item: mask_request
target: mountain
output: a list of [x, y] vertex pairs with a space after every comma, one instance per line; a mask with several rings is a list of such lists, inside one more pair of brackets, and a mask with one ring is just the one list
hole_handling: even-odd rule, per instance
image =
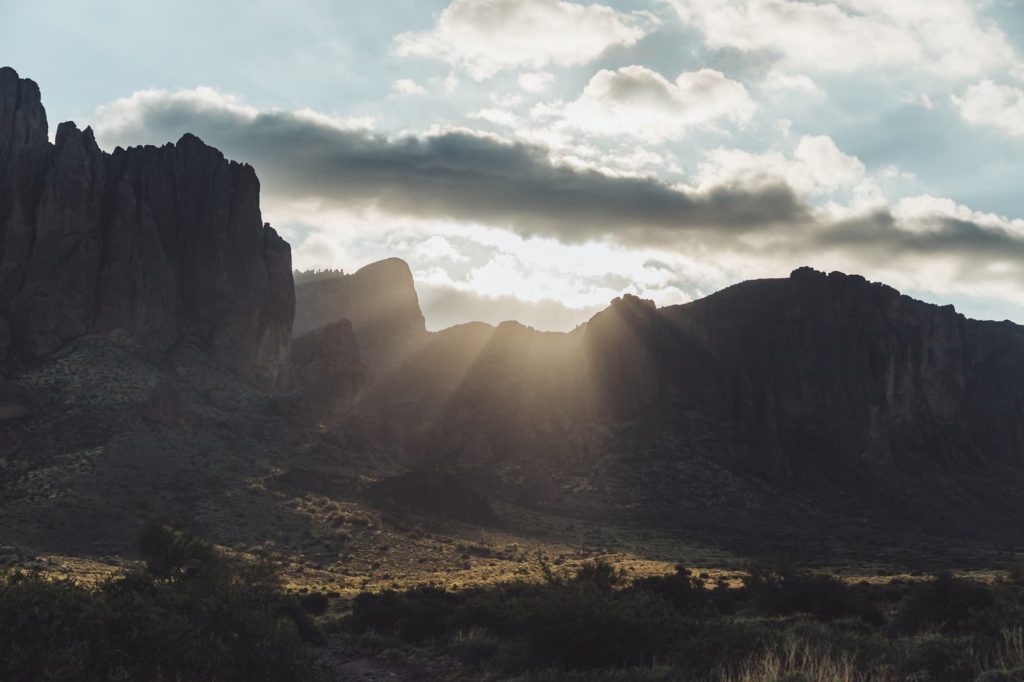
[[[968, 320], [949, 306], [934, 306], [903, 296], [893, 288], [839, 273], [824, 274], [804, 267], [787, 279], [745, 282], [689, 304], [657, 310], [620, 301], [588, 323], [588, 337], [601, 379], [618, 415], [635, 417], [651, 413], [674, 418], [686, 415], [693, 448], [737, 462], [783, 481], [795, 470], [838, 462], [867, 464], [891, 462], [914, 465], [1001, 461], [1018, 465], [1024, 463], [1024, 329], [1014, 324]], [[710, 438], [711, 448], [697, 444], [698, 438]]]
[[[780, 527], [820, 522], [813, 533], [825, 533], [833, 512], [867, 522], [957, 534], [969, 533], [980, 518], [1015, 518], [1024, 454], [1024, 328], [1012, 323], [969, 320], [951, 308], [920, 302], [858, 276], [800, 268], [787, 278], [744, 282], [692, 303], [664, 308], [626, 294], [571, 333], [541, 332], [510, 321], [495, 327], [477, 322], [417, 336], [381, 371], [370, 374], [358, 392], [359, 415], [389, 422], [389, 447], [406, 466], [438, 465], [472, 475], [479, 485], [506, 499], [595, 514], [621, 513], [696, 528], [767, 528], [764, 537], [777, 537]], [[400, 277], [380, 282], [377, 296], [411, 300], [415, 293], [402, 268]], [[364, 339], [352, 324], [361, 351], [373, 353], [373, 336]], [[419, 311], [406, 311], [407, 324], [419, 323]], [[777, 497], [788, 489], [804, 501]], [[338, 304], [331, 313], [346, 316], [345, 306]]]
[[[141, 507], [188, 518], [226, 542], [257, 546], [266, 541], [268, 517], [291, 530], [286, 552], [302, 552], [307, 531], [346, 541], [308, 506], [344, 499], [355, 519], [367, 504], [490, 524], [516, 523], [532, 532], [561, 518], [647, 529], [749, 552], [812, 544], [821, 561], [845, 547], [898, 550], [923, 538], [944, 552], [953, 537], [961, 554], [1024, 540], [1024, 328], [1008, 322], [979, 322], [853, 275], [799, 269], [786, 278], [744, 282], [692, 303], [662, 308], [627, 293], [570, 333], [542, 332], [515, 322], [466, 324], [427, 332], [409, 265], [393, 258], [350, 273], [291, 274], [289, 247], [260, 217], [256, 174], [190, 135], [165, 146], [100, 151], [90, 131], [62, 123], [51, 144], [36, 84], [0, 68], [0, 420], [0, 521], [11, 544], [51, 551], [123, 551]], [[367, 530], [362, 546], [370, 568], [385, 540]]]
[[[1024, 462], [1024, 328], [1014, 324], [968, 320], [950, 307], [922, 303], [861, 277], [801, 268], [785, 279], [748, 281], [689, 304], [659, 308], [627, 293], [572, 333], [546, 333], [510, 321], [494, 327], [476, 322], [429, 334], [423, 332], [408, 270], [388, 264], [399, 275], [389, 283], [380, 278], [375, 297], [409, 302], [407, 309], [388, 318], [417, 329], [414, 343], [368, 394], [429, 407], [419, 418], [450, 423], [456, 413], [475, 412], [481, 422], [560, 415], [612, 424], [634, 421], [668, 422], [687, 439], [686, 449], [785, 482], [796, 470], [830, 463], [889, 463]], [[348, 314], [347, 300], [365, 300], [348, 290], [334, 300], [334, 316], [365, 320], [364, 308]], [[352, 324], [362, 350], [373, 353], [379, 336], [362, 334], [364, 326]], [[359, 276], [334, 281], [334, 293]], [[452, 412], [440, 420], [436, 410]]]
[[395, 257], [368, 265], [349, 276], [339, 272], [307, 277], [298, 274], [295, 289], [297, 311], [292, 334], [297, 337], [341, 319], [348, 319], [357, 330], [366, 360], [372, 365], [390, 362], [410, 345], [420, 342], [426, 335], [425, 321], [419, 306], [411, 271], [405, 262]]
[[268, 388], [282, 389], [291, 383], [290, 343], [294, 304], [289, 245], [261, 221], [258, 180], [252, 167], [226, 160], [221, 153], [190, 134], [164, 147], [117, 148], [111, 155], [98, 148], [91, 129], [80, 130], [71, 122], [59, 124], [52, 144], [38, 87], [8, 67], [0, 69], [0, 315], [11, 326], [13, 350], [28, 357], [46, 356], [85, 334], [101, 334], [156, 360], [180, 340], [198, 344], [224, 365]]

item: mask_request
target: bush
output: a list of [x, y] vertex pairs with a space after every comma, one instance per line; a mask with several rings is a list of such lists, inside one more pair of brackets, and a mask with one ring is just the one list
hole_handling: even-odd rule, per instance
[[989, 633], [997, 624], [993, 616], [996, 608], [996, 598], [993, 588], [981, 583], [957, 578], [947, 572], [939, 574], [932, 580], [913, 585], [894, 619], [893, 626], [897, 631], [907, 633], [921, 633], [929, 630], [944, 633]]
[[708, 588], [681, 565], [672, 575], [640, 579], [629, 585], [620, 572], [604, 562], [585, 563], [570, 577], [558, 576], [542, 561], [546, 579], [542, 584], [519, 582], [455, 592], [435, 588], [361, 595], [356, 599], [349, 624], [358, 642], [405, 642], [432, 648], [494, 675], [531, 679], [601, 680], [651, 679], [738, 680], [972, 680], [987, 669], [992, 680], [1010, 679], [1024, 663], [1024, 590], [1007, 582], [995, 587], [946, 575], [925, 583], [847, 584], [836, 578], [778, 566], [751, 567], [741, 588]]
[[622, 585], [625, 581], [625, 575], [608, 562], [599, 559], [584, 562], [578, 569], [574, 577], [574, 582], [582, 584], [589, 584], [600, 590], [606, 591]]
[[753, 565], [742, 579], [745, 590], [752, 598], [757, 608], [769, 615], [809, 614], [821, 620], [830, 620], [853, 617], [878, 626], [885, 621], [880, 608], [871, 601], [870, 586], [851, 586], [832, 576], [805, 572], [788, 566], [778, 567], [763, 565]]
[[674, 573], [667, 576], [656, 576], [640, 579], [634, 582], [634, 588], [657, 596], [665, 600], [677, 610], [688, 611], [700, 609], [708, 605], [710, 593], [705, 587], [702, 579], [691, 576], [689, 570], [681, 565], [677, 565]]
[[219, 557], [214, 547], [205, 540], [184, 530], [173, 521], [157, 517], [147, 517], [144, 522], [138, 540], [138, 548], [145, 561], [148, 572], [157, 578], [179, 579], [187, 576], [195, 577], [203, 573], [210, 573], [219, 569]]
[[298, 601], [303, 611], [310, 614], [317, 615], [321, 615], [327, 611], [328, 605], [328, 599], [326, 594], [319, 592], [311, 592], [300, 597]]
[[145, 552], [147, 569], [112, 577], [93, 589], [68, 580], [49, 580], [37, 574], [7, 573], [0, 575], [0, 680], [98, 680], [121, 679], [170, 680], [304, 680], [312, 674], [302, 638], [314, 640], [319, 633], [294, 602], [279, 591], [268, 568], [226, 560], [209, 544], [163, 521], [146, 525], [140, 543]]
[[965, 638], [951, 638], [929, 633], [910, 640], [902, 657], [901, 673], [908, 679], [915, 680], [974, 680], [976, 664], [970, 640]]

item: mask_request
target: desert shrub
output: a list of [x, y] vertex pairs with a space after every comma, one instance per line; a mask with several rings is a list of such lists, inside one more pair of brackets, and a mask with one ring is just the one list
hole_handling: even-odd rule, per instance
[[742, 579], [744, 589], [756, 607], [768, 615], [809, 614], [821, 620], [830, 620], [853, 617], [878, 625], [884, 622], [883, 614], [873, 600], [870, 586], [859, 586], [849, 585], [832, 576], [806, 572], [790, 566], [780, 567], [762, 564], [757, 564], [750, 567]]
[[492, 659], [500, 646], [500, 641], [483, 628], [475, 627], [468, 630], [457, 633], [452, 642], [451, 649], [454, 655], [463, 662], [472, 665], [480, 665]]
[[140, 532], [137, 544], [150, 574], [159, 578], [177, 578], [211, 572], [219, 569], [218, 554], [211, 544], [199, 537], [184, 530], [173, 521], [157, 517], [147, 517]]
[[946, 637], [933, 633], [916, 637], [905, 642], [901, 658], [900, 672], [904, 680], [940, 680], [944, 681], [973, 680], [976, 674], [976, 660], [970, 639]]
[[543, 585], [513, 583], [489, 589], [482, 588], [456, 593], [437, 588], [419, 588], [404, 593], [392, 592], [358, 595], [353, 604], [352, 625], [357, 633], [372, 631], [385, 635], [393, 634], [413, 643], [452, 637], [459, 632], [479, 628], [508, 643], [502, 654], [502, 666], [522, 670], [547, 667], [565, 668], [615, 666], [642, 662], [665, 652], [671, 640], [672, 625], [671, 610], [663, 601], [641, 591], [611, 589], [617, 578], [598, 565], [583, 568], [574, 578]]
[[837, 579], [787, 567], [753, 567], [741, 588], [706, 589], [704, 581], [679, 566], [674, 574], [636, 580], [631, 584], [608, 563], [590, 561], [568, 577], [541, 561], [547, 578], [540, 584], [521, 581], [454, 592], [435, 587], [357, 596], [346, 628], [356, 642], [400, 642], [441, 651], [496, 678], [590, 680], [662, 679], [727, 680], [972, 680], [987, 669], [992, 680], [1010, 679], [1024, 664], [1024, 590], [1006, 581], [995, 587], [946, 575], [924, 583], [895, 583], [890, 586], [845, 583]]
[[97, 680], [120, 679], [172, 680], [276, 680], [309, 679], [310, 670], [302, 639], [323, 638], [294, 601], [279, 592], [269, 569], [224, 559], [211, 546], [169, 524], [147, 525], [140, 541], [148, 568], [113, 577], [92, 588], [67, 580], [50, 580], [37, 574], [7, 573], [0, 576], [0, 680]]
[[666, 601], [678, 610], [689, 611], [705, 607], [709, 602], [710, 593], [705, 587], [702, 579], [692, 576], [686, 567], [679, 565], [673, 574], [666, 576], [655, 576], [639, 579], [634, 582], [634, 589], [654, 594]]
[[312, 592], [301, 596], [298, 600], [299, 604], [304, 611], [309, 614], [318, 615], [325, 613], [328, 607], [328, 600], [327, 595], [321, 592]]
[[974, 581], [958, 578], [947, 572], [936, 575], [933, 580], [920, 582], [910, 587], [908, 593], [898, 611], [892, 625], [896, 631], [906, 633], [919, 633], [927, 631], [946, 633], [989, 633], [997, 623], [995, 617], [997, 603], [995, 592], [990, 586]]
[[456, 617], [457, 608], [465, 599], [465, 595], [456, 594], [437, 587], [420, 587], [406, 592], [386, 591], [376, 594], [362, 593], [354, 600], [352, 610], [352, 624], [358, 632], [373, 631], [398, 635], [404, 641], [418, 643], [430, 638], [448, 636], [458, 625]]
[[992, 670], [986, 671], [979, 675], [976, 682], [1024, 682], [1024, 668], [1020, 669], [1008, 670]]
[[530, 667], [554, 666], [568, 668], [615, 667], [638, 664], [666, 654], [673, 639], [674, 621], [671, 609], [662, 600], [640, 591], [611, 590], [603, 577], [596, 579], [588, 575], [583, 579], [576, 579], [560, 584], [531, 590], [509, 605], [513, 626], [520, 644], [519, 659], [531, 663]]
[[715, 677], [722, 682], [749, 682], [770, 680], [781, 682], [816, 682], [820, 681], [839, 682], [884, 682], [895, 678], [890, 671], [878, 661], [859, 662], [849, 654], [815, 646], [796, 637], [789, 636], [780, 644], [750, 657], [739, 665], [725, 666]]
[[609, 590], [622, 585], [625, 581], [625, 575], [611, 564], [606, 561], [598, 559], [584, 562], [577, 570], [573, 579], [577, 583], [589, 584], [600, 590]]

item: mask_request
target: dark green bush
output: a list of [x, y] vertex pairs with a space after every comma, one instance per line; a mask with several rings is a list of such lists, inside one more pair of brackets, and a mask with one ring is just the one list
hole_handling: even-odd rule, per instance
[[930, 634], [917, 637], [909, 641], [902, 656], [901, 673], [909, 680], [937, 680], [953, 682], [959, 680], [974, 680], [976, 673], [976, 662], [970, 639], [945, 637], [937, 634]]
[[299, 599], [299, 604], [303, 610], [307, 613], [315, 615], [321, 615], [327, 611], [328, 605], [328, 598], [326, 594], [319, 592], [313, 592], [302, 595]]
[[666, 576], [654, 576], [640, 579], [634, 582], [634, 589], [650, 593], [664, 599], [676, 609], [684, 611], [696, 610], [706, 607], [710, 600], [710, 593], [705, 587], [702, 579], [692, 576], [686, 567], [678, 565], [674, 574]]
[[893, 622], [894, 629], [906, 633], [918, 633], [928, 631], [944, 633], [990, 633], [996, 623], [995, 615], [997, 604], [995, 589], [982, 583], [958, 578], [947, 572], [936, 574], [933, 580], [920, 582], [911, 586]]
[[598, 562], [585, 564], [568, 579], [548, 570], [543, 584], [521, 582], [455, 592], [435, 588], [357, 597], [349, 624], [358, 640], [401, 641], [438, 648], [473, 666], [532, 679], [608, 680], [658, 678], [709, 680], [756, 665], [767, 654], [809, 666], [803, 669], [781, 673], [786, 680], [817, 679], [813, 662], [819, 659], [851, 665], [871, 680], [876, 673], [895, 679], [944, 681], [973, 680], [999, 658], [1000, 633], [1024, 623], [1024, 589], [1006, 581], [995, 587], [945, 575], [928, 582], [894, 582], [890, 585], [850, 584], [829, 576], [776, 565], [752, 567], [741, 588], [708, 588], [681, 566], [671, 575], [639, 579], [630, 585], [613, 567]]
[[858, 618], [878, 626], [884, 622], [883, 614], [874, 601], [878, 596], [869, 585], [849, 585], [832, 576], [807, 572], [788, 566], [781, 567], [759, 564], [750, 567], [742, 580], [746, 594], [733, 595], [735, 599], [749, 596], [756, 608], [768, 615], [808, 614], [824, 621], [845, 618]]
[[172, 579], [186, 577], [196, 577], [201, 574], [208, 574], [220, 568], [219, 556], [212, 545], [199, 537], [180, 528], [175, 522], [157, 517], [148, 517], [144, 522], [138, 540], [138, 548], [145, 561], [148, 572], [155, 577]]
[[146, 559], [147, 571], [133, 571], [109, 579], [92, 589], [67, 580], [50, 580], [36, 574], [7, 573], [0, 575], [0, 679], [5, 680], [290, 680], [308, 680], [311, 672], [302, 639], [323, 638], [294, 601], [281, 593], [269, 569], [225, 559], [211, 545], [169, 524], [158, 522], [147, 524], [140, 543]]
[[583, 563], [577, 570], [573, 580], [577, 583], [589, 584], [600, 590], [609, 590], [622, 585], [625, 581], [625, 575], [608, 562], [601, 560], [591, 560]]

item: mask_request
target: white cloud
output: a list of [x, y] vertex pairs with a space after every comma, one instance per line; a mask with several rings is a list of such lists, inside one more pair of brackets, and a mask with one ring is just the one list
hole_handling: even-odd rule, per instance
[[997, 84], [990, 80], [984, 80], [969, 87], [963, 96], [953, 98], [964, 120], [974, 125], [991, 127], [1011, 136], [1024, 136], [1024, 89]]
[[1021, 61], [1005, 34], [998, 27], [982, 22], [971, 3], [966, 0], [832, 0], [808, 3], [800, 0], [689, 0], [687, 4], [673, 2], [683, 21], [702, 29], [709, 46], [734, 48], [746, 52], [768, 52], [778, 57], [785, 68], [813, 72], [831, 71], [846, 72], [864, 69], [894, 70], [907, 68], [929, 72], [942, 78], [965, 78], [1008, 69], [1024, 74]]
[[498, 125], [508, 127], [518, 127], [520, 120], [516, 115], [507, 109], [497, 108], [485, 108], [468, 115], [468, 118], [482, 120]]
[[118, 99], [97, 109], [95, 118], [101, 123], [95, 128], [101, 143], [105, 135], [112, 138], [120, 137], [122, 131], [135, 128], [140, 120], [162, 115], [169, 110], [178, 108], [225, 120], [238, 119], [251, 121], [260, 114], [256, 108], [243, 104], [239, 98], [205, 86], [171, 92], [163, 89], [149, 89], [138, 91], [127, 97]]
[[830, 197], [841, 193], [849, 195], [852, 202], [851, 207], [833, 203], [827, 205], [834, 213], [847, 214], [851, 209], [860, 210], [884, 203], [879, 186], [868, 175], [864, 165], [857, 157], [843, 153], [829, 136], [802, 136], [789, 155], [776, 151], [753, 153], [738, 149], [719, 148], [709, 151], [699, 166], [695, 184], [700, 191], [709, 191], [722, 186], [744, 186], [748, 187], [769, 186], [782, 182], [796, 190], [799, 194], [810, 197]]
[[817, 96], [825, 94], [810, 77], [804, 74], [791, 74], [773, 70], [765, 78], [761, 85], [762, 89], [774, 96], [779, 97], [794, 93]]
[[925, 93], [904, 92], [902, 101], [907, 104], [920, 107], [926, 110], [933, 110], [935, 106], [933, 101], [929, 95]]
[[721, 72], [709, 69], [683, 73], [672, 82], [656, 72], [642, 66], [634, 65], [614, 70], [601, 70], [591, 78], [579, 98], [567, 104], [536, 109], [537, 116], [560, 116], [568, 126], [590, 133], [614, 136], [627, 136], [653, 142], [681, 138], [690, 128], [711, 125], [723, 120], [739, 123], [749, 121], [757, 106], [743, 85], [724, 76]]
[[399, 34], [396, 39], [396, 53], [402, 56], [421, 56], [441, 59], [466, 72], [475, 79], [482, 80], [506, 69], [539, 69], [551, 64], [565, 66], [584, 64], [594, 59], [611, 47], [633, 45], [647, 33], [652, 20], [648, 14], [627, 15], [600, 4], [580, 4], [563, 0], [454, 0], [442, 12], [434, 28], [424, 32]]
[[984, 228], [1003, 231], [1024, 239], [1024, 219], [1014, 219], [988, 212], [976, 211], [949, 198], [941, 197], [926, 194], [899, 199], [892, 208], [893, 215], [907, 230], [918, 231], [934, 230], [937, 217], [969, 222]]
[[554, 76], [546, 72], [524, 72], [519, 75], [517, 80], [520, 86], [524, 91], [532, 93], [538, 93], [544, 91], [551, 85], [554, 80]]
[[292, 112], [293, 117], [300, 121], [347, 131], [356, 130], [373, 130], [377, 124], [377, 118], [370, 116], [338, 117], [326, 114], [307, 108], [303, 108]]
[[427, 94], [427, 90], [412, 79], [404, 78], [395, 81], [392, 85], [392, 93], [403, 96], [416, 95], [423, 95]]

